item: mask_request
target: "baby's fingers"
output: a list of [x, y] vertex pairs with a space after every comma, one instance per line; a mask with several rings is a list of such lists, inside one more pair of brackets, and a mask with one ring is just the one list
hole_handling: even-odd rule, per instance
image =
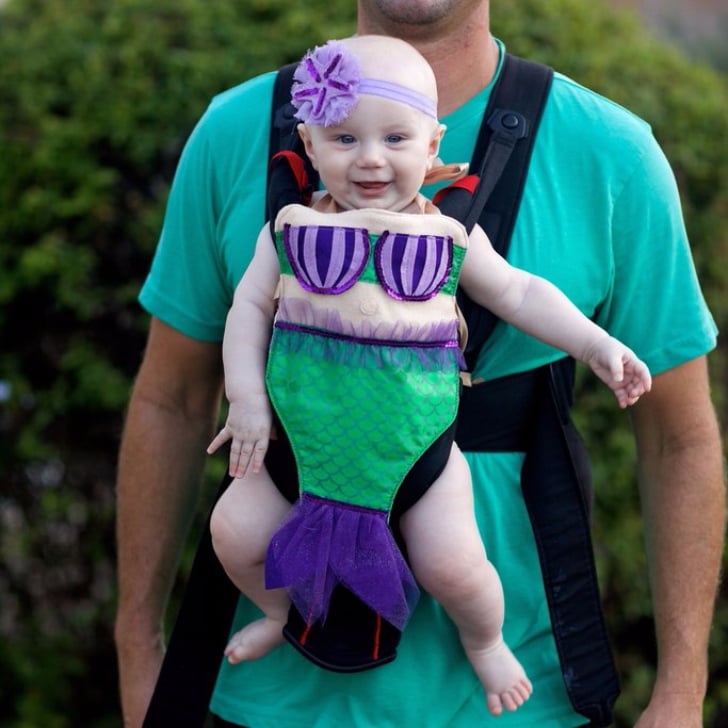
[[652, 380], [650, 371], [646, 364], [640, 360], [637, 366], [637, 371], [636, 373], [639, 378], [641, 387], [643, 388], [643, 393], [649, 392], [651, 390]]
[[255, 444], [252, 455], [251, 468], [253, 473], [259, 473], [263, 466], [269, 442], [268, 437], [257, 441]]
[[259, 473], [263, 466], [265, 455], [267, 451], [269, 441], [267, 437], [255, 441], [247, 440], [242, 441], [234, 440], [231, 446], [230, 457], [230, 466], [229, 473], [232, 477], [239, 478], [243, 478], [250, 468], [252, 473]]
[[649, 369], [645, 363], [635, 357], [634, 360], [626, 362], [625, 367], [625, 380], [630, 393], [639, 396], [651, 390], [652, 379]]
[[232, 436], [230, 432], [227, 427], [224, 427], [215, 437], [208, 447], [206, 451], [208, 454], [212, 454], [218, 450], [220, 446], [229, 440]]
[[640, 398], [643, 395], [649, 391], [651, 387], [651, 378], [646, 368], [642, 372], [638, 373], [633, 372], [629, 373], [629, 376], [625, 376], [625, 381], [619, 392], [615, 392], [619, 401], [620, 406], [624, 408], [635, 404]]
[[231, 445], [229, 463], [229, 476], [236, 478], [240, 478], [244, 477], [248, 469], [253, 449], [252, 445], [247, 442], [234, 439]]

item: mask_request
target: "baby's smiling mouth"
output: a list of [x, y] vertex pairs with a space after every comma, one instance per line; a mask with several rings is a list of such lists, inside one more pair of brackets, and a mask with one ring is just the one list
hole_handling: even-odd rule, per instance
[[374, 191], [382, 190], [388, 186], [390, 182], [380, 181], [358, 181], [354, 183], [359, 187], [365, 190]]

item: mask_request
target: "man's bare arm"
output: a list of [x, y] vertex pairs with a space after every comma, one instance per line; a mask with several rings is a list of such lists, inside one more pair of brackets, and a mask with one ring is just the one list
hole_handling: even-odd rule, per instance
[[652, 392], [642, 398], [632, 410], [640, 464], [640, 486], [658, 652], [658, 671], [651, 701], [637, 724], [638, 728], [700, 728], [707, 677], [707, 646], [718, 584], [725, 526], [725, 490], [721, 441], [717, 420], [711, 403], [706, 360], [701, 357], [654, 377]]
[[119, 603], [115, 631], [119, 663], [124, 725], [136, 728], [141, 725], [160, 668], [163, 655], [163, 632], [164, 614], [185, 539], [198, 503], [206, 447], [215, 429], [222, 390], [221, 345], [199, 342], [185, 336], [158, 320], [153, 318], [143, 362], [133, 388], [120, 449], [117, 490], [117, 526]]

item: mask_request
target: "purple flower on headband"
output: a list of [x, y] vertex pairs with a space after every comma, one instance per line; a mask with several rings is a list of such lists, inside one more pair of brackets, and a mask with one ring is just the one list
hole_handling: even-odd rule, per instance
[[360, 67], [357, 59], [339, 41], [329, 41], [326, 45], [318, 47], [307, 54], [295, 70], [292, 91], [292, 103], [297, 110], [295, 116], [305, 123], [327, 126], [337, 125], [346, 119], [357, 100], [357, 90], [360, 79]]

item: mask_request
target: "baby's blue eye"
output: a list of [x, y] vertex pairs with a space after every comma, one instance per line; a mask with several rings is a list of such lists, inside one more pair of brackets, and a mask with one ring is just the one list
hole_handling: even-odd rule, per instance
[[386, 139], [387, 143], [394, 144], [401, 142], [403, 139], [402, 135], [396, 134], [391, 134], [386, 137]]
[[351, 144], [355, 142], [355, 138], [351, 135], [345, 134], [343, 134], [338, 137], [338, 141], [343, 144]]

